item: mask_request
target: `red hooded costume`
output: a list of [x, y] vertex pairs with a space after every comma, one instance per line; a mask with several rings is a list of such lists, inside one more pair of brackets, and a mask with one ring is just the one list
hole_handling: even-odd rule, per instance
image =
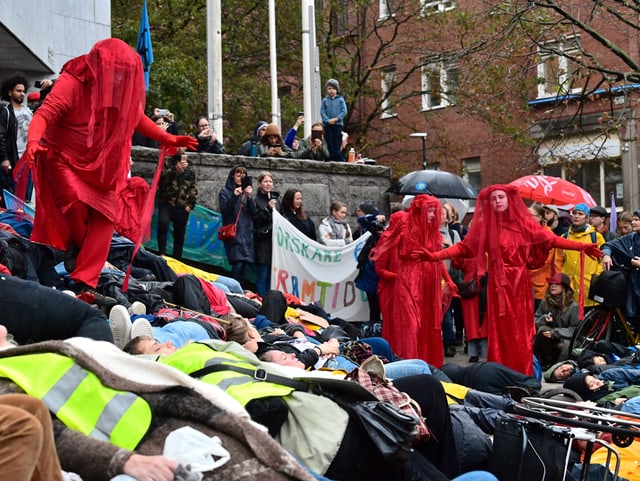
[[[440, 368], [443, 363], [442, 317], [448, 301], [443, 294], [455, 289], [443, 262], [433, 263], [416, 261], [411, 255], [416, 250], [424, 247], [430, 250], [439, 250], [443, 242], [439, 227], [442, 216], [442, 205], [438, 199], [428, 195], [418, 195], [413, 201], [407, 213], [401, 229], [394, 230], [394, 249], [397, 253], [396, 276], [392, 286], [385, 284], [384, 277], [390, 277], [381, 270], [383, 290], [379, 290], [383, 315], [383, 335], [390, 343], [394, 351], [402, 358], [419, 358]], [[383, 240], [382, 236], [374, 254], [376, 270], [385, 269], [390, 263], [384, 262], [385, 254], [390, 257], [388, 246], [380, 245]], [[390, 301], [382, 297], [392, 298], [393, 308], [390, 316], [386, 316], [382, 306]], [[382, 254], [383, 262], [379, 268], [378, 254]], [[449, 289], [444, 289], [443, 278], [447, 283]]]
[[[27, 148], [16, 171], [24, 182], [26, 172], [36, 158], [34, 180], [38, 202], [32, 237], [33, 241], [45, 243], [62, 250], [68, 249], [72, 241], [80, 250], [71, 278], [94, 288], [107, 256], [114, 227], [133, 236], [140, 230], [140, 215], [121, 215], [124, 205], [138, 204], [136, 209], [126, 211], [141, 213], [144, 197], [149, 189], [143, 179], [138, 178], [129, 182], [131, 140], [134, 129], [168, 145], [185, 145], [185, 137], [169, 136], [144, 115], [145, 91], [143, 71], [140, 56], [128, 45], [119, 39], [107, 39], [97, 43], [88, 54], [72, 59], [66, 63], [50, 94], [35, 114], [30, 126]], [[119, 194], [125, 189], [129, 192], [143, 194], [123, 201], [127, 196]]]
[[475, 258], [475, 268], [479, 279], [487, 272], [487, 308], [484, 320], [487, 326], [488, 340], [488, 361], [495, 361], [528, 375], [533, 375], [533, 342], [535, 331], [532, 286], [527, 269], [538, 268], [545, 263], [549, 250], [554, 247], [584, 251], [593, 256], [601, 256], [601, 251], [594, 245], [574, 242], [557, 236], [534, 221], [522, 199], [514, 187], [506, 185], [494, 185], [484, 189], [479, 193], [471, 228], [463, 241], [443, 251], [427, 255], [431, 260], [460, 256]]

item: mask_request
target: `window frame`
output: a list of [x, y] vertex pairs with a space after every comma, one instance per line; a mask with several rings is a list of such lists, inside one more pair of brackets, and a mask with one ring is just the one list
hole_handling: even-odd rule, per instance
[[[570, 73], [571, 61], [568, 55], [573, 55], [581, 51], [579, 34], [559, 40], [555, 40], [546, 42], [541, 46], [537, 46], [537, 52], [539, 57], [539, 61], [536, 67], [536, 71], [538, 80], [537, 91], [537, 98], [540, 99], [572, 94], [578, 94], [583, 91], [582, 87], [576, 87], [569, 89], [566, 87], [571, 84], [573, 72]], [[546, 68], [551, 60], [557, 58], [558, 66], [558, 76], [553, 78], [555, 87], [549, 90], [550, 82], [547, 80], [549, 76]], [[567, 55], [562, 55], [565, 51]]]
[[[394, 108], [391, 104], [390, 100], [393, 94], [389, 92], [395, 83], [397, 73], [397, 69], [395, 65], [393, 65], [382, 69], [381, 81], [382, 99], [380, 103], [381, 112], [381, 118], [390, 118], [398, 116]], [[388, 75], [391, 74], [393, 78], [389, 81]]]
[[[456, 101], [455, 91], [458, 86], [458, 65], [454, 60], [448, 59], [425, 59], [421, 67], [421, 99], [422, 111], [435, 110], [455, 105]], [[431, 87], [430, 83], [431, 77], [431, 73], [439, 72], [439, 87], [440, 103], [434, 105], [432, 101]]]
[[420, 0], [420, 14], [424, 16], [446, 12], [452, 10], [457, 6], [455, 0], [431, 0], [433, 1]]

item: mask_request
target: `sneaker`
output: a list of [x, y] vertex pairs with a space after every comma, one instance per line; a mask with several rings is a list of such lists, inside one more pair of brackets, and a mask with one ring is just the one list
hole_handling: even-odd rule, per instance
[[130, 339], [131, 323], [129, 314], [126, 308], [121, 305], [116, 305], [111, 308], [109, 315], [109, 324], [114, 340], [114, 344], [120, 349], [122, 349]]
[[145, 304], [139, 301], [134, 301], [130, 307], [129, 307], [128, 311], [130, 315], [146, 315], [147, 313]]
[[95, 289], [79, 281], [75, 281], [74, 291], [76, 292], [76, 297], [81, 300], [90, 304], [94, 304], [100, 307], [107, 309], [107, 313], [114, 306], [119, 303], [114, 298], [102, 294]]
[[150, 323], [147, 319], [143, 318], [137, 318], [133, 323], [131, 327], [130, 336], [131, 339], [135, 339], [137, 337], [144, 336], [149, 337], [153, 339], [153, 329]]

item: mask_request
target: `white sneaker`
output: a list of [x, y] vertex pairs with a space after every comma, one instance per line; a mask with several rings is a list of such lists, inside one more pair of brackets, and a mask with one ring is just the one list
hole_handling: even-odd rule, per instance
[[130, 315], [146, 315], [147, 313], [145, 304], [139, 301], [134, 301], [128, 310]]
[[134, 339], [141, 336], [149, 337], [153, 340], [153, 329], [150, 323], [147, 319], [143, 318], [137, 318], [133, 323], [131, 327], [130, 335], [130, 339]]
[[126, 308], [121, 305], [116, 305], [111, 308], [109, 315], [109, 324], [114, 340], [114, 344], [120, 349], [122, 349], [130, 339], [131, 323], [129, 314]]

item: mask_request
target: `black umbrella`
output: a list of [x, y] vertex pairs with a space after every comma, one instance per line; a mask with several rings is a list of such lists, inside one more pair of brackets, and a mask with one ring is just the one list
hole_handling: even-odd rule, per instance
[[411, 195], [428, 194], [438, 198], [475, 199], [477, 194], [464, 179], [452, 173], [444, 171], [428, 170], [421, 170], [412, 172], [402, 177], [392, 186], [386, 192], [405, 195]]

